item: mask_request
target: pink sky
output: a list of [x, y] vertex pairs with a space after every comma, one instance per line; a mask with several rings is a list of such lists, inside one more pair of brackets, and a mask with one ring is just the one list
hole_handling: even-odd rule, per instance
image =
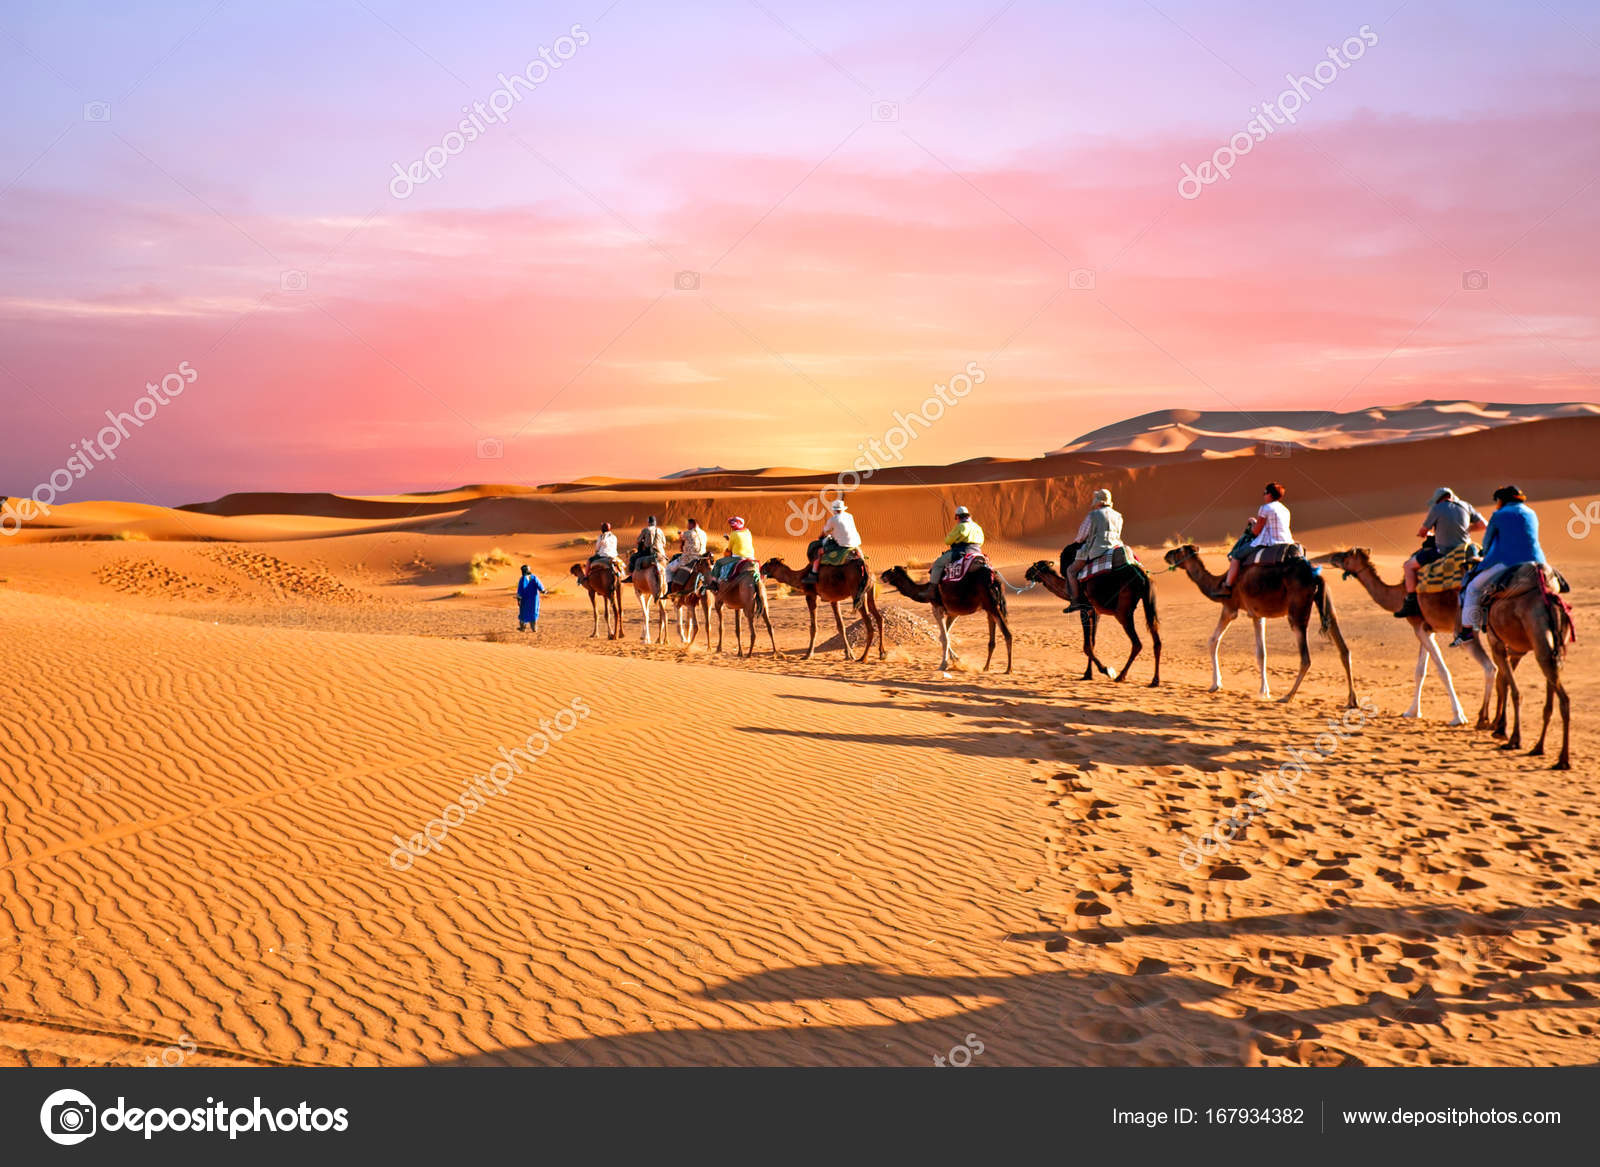
[[[1403, 3], [1389, 22], [1320, 4], [1271, 26], [1242, 5], [1195, 5], [1071, 17], [1046, 4], [938, 4], [856, 14], [848, 7], [731, 3], [682, 8], [676, 19], [626, 0], [615, 6], [433, 9], [419, 4], [285, 5], [271, 14], [170, 4], [115, 25], [41, 4], [0, 20], [12, 118], [0, 153], [0, 368], [10, 433], [0, 492], [27, 494], [144, 387], [187, 360], [200, 376], [71, 496], [182, 502], [243, 489], [384, 490], [670, 472], [690, 465], [837, 467], [971, 361], [988, 379], [907, 452], [917, 462], [1038, 454], [1118, 418], [1158, 408], [1351, 408], [1426, 398], [1596, 400], [1596, 265], [1600, 146], [1594, 17], [1575, 5], [1521, 13], [1512, 29], [1488, 6]], [[1379, 42], [1197, 200], [1179, 198], [1180, 163], [1199, 165], [1278, 91], [1366, 23]], [[408, 164], [574, 23], [590, 40], [404, 201], [387, 191], [395, 160]], [[504, 441], [503, 458], [479, 458], [483, 439]], [[102, 100], [110, 120], [84, 120], [83, 105]], [[1464, 287], [1463, 272], [1482, 269], [1487, 288]]]

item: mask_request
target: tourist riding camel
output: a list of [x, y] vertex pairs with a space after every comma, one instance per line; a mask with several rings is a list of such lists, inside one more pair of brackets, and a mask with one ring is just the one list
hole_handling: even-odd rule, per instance
[[947, 568], [969, 554], [980, 553], [984, 538], [984, 534], [980, 526], [972, 520], [969, 509], [958, 505], [954, 513], [955, 524], [944, 540], [948, 549], [935, 559], [930, 569], [930, 584], [937, 587]]
[[[1066, 585], [1068, 606], [1064, 611], [1068, 613], [1076, 612], [1093, 613], [1096, 608], [1082, 597], [1081, 585], [1082, 575], [1102, 556], [1109, 557], [1116, 549], [1124, 547], [1122, 539], [1123, 516], [1113, 508], [1111, 490], [1102, 488], [1095, 491], [1091, 508], [1084, 517], [1074, 538], [1075, 553], [1068, 562], [1064, 551], [1061, 573]], [[1138, 638], [1130, 633], [1137, 655]]]
[[629, 573], [638, 571], [642, 560], [656, 559], [664, 570], [666, 559], [667, 539], [665, 533], [659, 525], [656, 516], [650, 515], [646, 527], [641, 529], [636, 539], [635, 550], [630, 560]]
[[1211, 693], [1223, 688], [1218, 652], [1223, 635], [1241, 611], [1251, 618], [1255, 629], [1255, 651], [1260, 677], [1260, 697], [1271, 697], [1266, 665], [1266, 620], [1271, 617], [1286, 616], [1297, 638], [1301, 668], [1289, 692], [1279, 700], [1285, 703], [1294, 697], [1311, 665], [1307, 631], [1313, 609], [1320, 615], [1319, 632], [1336, 644], [1347, 679], [1347, 708], [1357, 707], [1349, 651], [1338, 625], [1333, 603], [1321, 573], [1304, 558], [1287, 558], [1276, 564], [1249, 563], [1240, 570], [1236, 588], [1221, 587], [1222, 581], [1205, 567], [1194, 544], [1186, 544], [1168, 551], [1164, 557], [1170, 568], [1185, 571], [1203, 594], [1221, 603], [1222, 613], [1209, 641], [1212, 667]]
[[1211, 598], [1226, 600], [1244, 563], [1256, 561], [1268, 562], [1277, 557], [1263, 554], [1266, 549], [1290, 547], [1295, 544], [1290, 527], [1290, 511], [1282, 501], [1287, 490], [1281, 483], [1275, 481], [1266, 483], [1262, 490], [1263, 504], [1251, 519], [1245, 533], [1230, 552], [1228, 572], [1222, 582], [1211, 594]]
[[846, 504], [840, 499], [832, 503], [830, 516], [825, 522], [818, 539], [812, 542], [808, 550], [809, 568], [802, 580], [806, 586], [817, 584], [820, 569], [824, 556], [836, 559], [839, 551], [854, 551], [858, 556], [862, 540]]
[[707, 554], [708, 542], [706, 532], [699, 526], [697, 518], [687, 519], [687, 525], [680, 538], [680, 549], [667, 566], [667, 581], [666, 586], [668, 591], [680, 590], [685, 583], [692, 563]]
[[[1095, 668], [1117, 681], [1125, 681], [1129, 669], [1142, 650], [1142, 643], [1134, 625], [1134, 613], [1142, 605], [1154, 653], [1154, 670], [1150, 687], [1159, 687], [1162, 645], [1154, 582], [1136, 559], [1088, 576], [1080, 582], [1080, 594], [1085, 602], [1080, 609], [1086, 666], [1082, 680], [1091, 680]], [[1114, 616], [1130, 640], [1130, 654], [1119, 672], [1113, 674], [1095, 654], [1100, 614]], [[1057, 597], [1069, 598], [1067, 580], [1048, 561], [1040, 560], [1029, 567], [1025, 575], [1029, 581], [1042, 584]], [[1072, 544], [1062, 551], [1062, 560], [1069, 565], [1076, 559], [1073, 553], [1078, 544]]]
[[604, 522], [596, 542], [595, 549], [589, 561], [590, 565], [600, 562], [611, 566], [620, 577], [624, 572], [620, 561], [617, 537], [610, 522]]
[[810, 638], [804, 660], [810, 660], [815, 649], [817, 630], [816, 612], [819, 599], [829, 604], [834, 614], [846, 660], [852, 660], [852, 653], [838, 605], [845, 600], [851, 601], [864, 626], [866, 638], [859, 660], [865, 660], [876, 636], [880, 660], [886, 656], [883, 634], [883, 618], [877, 602], [877, 581], [871, 575], [865, 559], [858, 556], [838, 565], [822, 564], [815, 581], [807, 584], [805, 575], [787, 566], [781, 558], [774, 557], [761, 566], [761, 575], [802, 591], [805, 595], [810, 618]]
[[959, 580], [944, 578], [938, 583], [917, 583], [902, 566], [897, 565], [882, 574], [881, 580], [915, 602], [931, 604], [940, 635], [941, 653], [940, 670], [947, 673], [955, 656], [951, 643], [950, 628], [955, 618], [983, 611], [988, 618], [989, 644], [984, 670], [991, 665], [996, 643], [996, 629], [1004, 635], [1007, 651], [1006, 673], [1011, 673], [1013, 637], [1007, 621], [1007, 608], [1003, 582], [992, 566], [986, 562], [979, 562], [964, 572]]
[[598, 635], [600, 609], [596, 599], [603, 599], [608, 639], [620, 638], [623, 632], [622, 577], [619, 564], [595, 556], [586, 563], [572, 563], [570, 570], [579, 585], [589, 593], [594, 620], [591, 637]]
[[1403, 566], [1404, 603], [1392, 614], [1397, 618], [1412, 619], [1423, 615], [1417, 597], [1419, 571], [1423, 567], [1453, 553], [1467, 554], [1471, 535], [1486, 529], [1486, 522], [1471, 504], [1458, 498], [1449, 487], [1440, 487], [1434, 493], [1430, 506], [1416, 537], [1431, 540], [1410, 557]]
[[1493, 493], [1497, 507], [1487, 526], [1481, 559], [1463, 588], [1461, 627], [1449, 647], [1463, 646], [1474, 640], [1477, 630], [1484, 627], [1485, 610], [1484, 593], [1514, 568], [1524, 563], [1543, 565], [1547, 562], [1539, 540], [1539, 526], [1536, 513], [1526, 505], [1526, 497], [1518, 487], [1508, 484]]
[[[701, 561], [697, 573], [703, 583], [706, 597], [714, 601], [717, 626], [717, 653], [722, 652], [723, 632], [723, 611], [724, 607], [733, 609], [736, 654], [741, 657], [754, 654], [757, 633], [756, 620], [758, 614], [765, 623], [774, 657], [781, 656], [776, 646], [764, 581], [752, 560], [742, 556], [735, 556], [732, 563], [749, 562], [749, 569], [719, 576], [717, 572], [721, 565], [711, 566], [708, 558]], [[744, 648], [741, 635], [740, 615], [749, 623], [750, 639], [748, 654]]]
[[742, 517], [734, 516], [727, 521], [730, 529], [725, 556], [717, 561], [713, 569], [713, 579], [720, 583], [728, 579], [742, 561], [748, 561], [750, 571], [756, 570], [753, 537]]
[[518, 615], [518, 631], [530, 630], [537, 632], [540, 613], [540, 597], [547, 590], [528, 564], [523, 564], [521, 570], [521, 575], [517, 587]]

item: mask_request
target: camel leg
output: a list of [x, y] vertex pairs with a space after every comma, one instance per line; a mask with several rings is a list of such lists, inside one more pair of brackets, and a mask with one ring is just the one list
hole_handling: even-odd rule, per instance
[[597, 598], [594, 592], [590, 591], [589, 593], [591, 601], [592, 619], [592, 624], [591, 639], [598, 636], [599, 617], [597, 605]]
[[989, 670], [997, 640], [996, 617], [994, 612], [990, 611], [986, 613], [988, 618], [988, 651], [984, 667], [985, 673]]
[[1130, 653], [1116, 679], [1120, 682], [1125, 680], [1132, 664], [1142, 650], [1142, 643], [1137, 633], [1132, 608], [1124, 614], [1119, 613], [1119, 620], [1130, 642]]
[[882, 612], [877, 603], [875, 591], [869, 589], [866, 594], [866, 599], [870, 623], [875, 626], [880, 661], [886, 659], [886, 645], [884, 633]]
[[[764, 607], [761, 614], [769, 634], [769, 641], [771, 645], [772, 654], [775, 658], [779, 656], [779, 651], [776, 646], [775, 637], [769, 616]], [[755, 643], [755, 634], [752, 619], [752, 655], [753, 655]]]
[[830, 608], [836, 622], [836, 626], [842, 643], [842, 650], [846, 661], [850, 661], [852, 657], [845, 626], [843, 622], [838, 603], [830, 600]]
[[810, 622], [810, 637], [806, 653], [803, 659], [809, 661], [813, 656], [817, 632], [817, 600], [814, 594], [807, 594], [807, 599]]
[[950, 616], [941, 608], [936, 607], [934, 610], [940, 633], [941, 653], [940, 671], [948, 671], [951, 665], [950, 628]]
[[[1332, 639], [1339, 654], [1347, 679], [1347, 697], [1346, 708], [1355, 708], [1359, 706], [1353, 683], [1353, 674], [1350, 653], [1346, 642], [1338, 625], [1336, 617], [1330, 616], [1328, 624], [1328, 636]], [[1442, 670], [1444, 663], [1440, 657], [1438, 662]], [[1448, 685], [1448, 674], [1446, 680]]]
[[1009, 675], [1012, 671], [1013, 637], [1007, 621], [1003, 616], [997, 616], [1007, 649], [1007, 659], [1006, 674]]
[[652, 618], [648, 596], [643, 593], [637, 593], [637, 598], [640, 604], [643, 627], [642, 632], [642, 643], [651, 644], [651, 628]]
[[1469, 646], [1471, 656], [1481, 667], [1484, 677], [1484, 690], [1476, 726], [1480, 730], [1490, 728], [1491, 723], [1490, 712], [1491, 697], [1496, 687], [1497, 668], [1495, 662], [1485, 650], [1479, 640], [1475, 639]]
[[1252, 617], [1254, 628], [1254, 648], [1260, 679], [1259, 697], [1270, 700], [1271, 696], [1266, 663], [1266, 622], [1264, 617]]
[[1147, 613], [1147, 629], [1152, 639], [1153, 665], [1153, 677], [1149, 687], [1160, 687], [1160, 664], [1162, 649], [1162, 644], [1156, 621], [1149, 620]]
[[1517, 683], [1514, 675], [1515, 663], [1514, 661], [1505, 669], [1511, 707], [1510, 731], [1506, 741], [1501, 748], [1505, 750], [1513, 750], [1521, 748], [1520, 703], [1520, 687]]
[[1490, 727], [1493, 737], [1502, 739], [1506, 736], [1509, 695], [1509, 676], [1511, 669], [1509, 658], [1502, 646], [1495, 644], [1493, 648], [1493, 662], [1496, 666], [1495, 677], [1495, 707]]
[[871, 649], [874, 639], [874, 627], [872, 619], [859, 600], [854, 600], [853, 605], [854, 614], [862, 621], [866, 640], [863, 646], [861, 657], [857, 658], [858, 662], [865, 660]]
[[1427, 636], [1419, 624], [1417, 629], [1418, 641], [1418, 653], [1414, 671], [1415, 689], [1413, 703], [1401, 714], [1401, 718], [1412, 719], [1420, 717], [1422, 694], [1430, 656], [1425, 640]]
[[[1294, 697], [1310, 667], [1310, 656], [1308, 640], [1308, 622], [1294, 625], [1300, 656], [1300, 669], [1288, 693], [1278, 699], [1279, 703], [1287, 703]], [[1263, 686], [1266, 682], [1264, 662], [1264, 628], [1259, 634], [1262, 643], [1263, 655]]]
[[[1420, 637], [1443, 683], [1451, 705], [1452, 717], [1448, 724], [1452, 726], [1465, 725], [1468, 721], [1453, 683], [1453, 679], [1440, 648], [1433, 633], [1419, 630]], [[1419, 678], [1417, 707], [1420, 713], [1420, 701], [1421, 683]]]
[[1217, 692], [1223, 688], [1219, 659], [1220, 643], [1226, 631], [1237, 615], [1237, 611], [1223, 608], [1217, 625], [1209, 639], [1208, 647], [1211, 656], [1212, 670], [1212, 683], [1208, 692]]
[[1087, 681], [1093, 679], [1093, 671], [1097, 662], [1094, 651], [1096, 613], [1090, 610], [1084, 610], [1079, 613], [1081, 625], [1083, 650], [1086, 658], [1084, 675], [1079, 679]]

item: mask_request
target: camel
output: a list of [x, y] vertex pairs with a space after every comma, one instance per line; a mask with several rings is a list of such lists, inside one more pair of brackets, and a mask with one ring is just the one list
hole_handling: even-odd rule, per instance
[[[835, 617], [846, 660], [865, 660], [873, 644], [875, 627], [880, 660], [886, 656], [883, 633], [883, 619], [877, 603], [877, 580], [873, 578], [864, 558], [853, 558], [841, 565], [820, 565], [816, 583], [806, 583], [804, 574], [788, 567], [781, 558], [774, 557], [761, 567], [761, 575], [804, 592], [810, 616], [810, 638], [804, 660], [811, 660], [814, 651], [817, 633], [817, 608], [819, 599], [829, 604]], [[853, 658], [838, 605], [845, 600], [851, 601], [866, 630], [866, 642], [859, 658]]]
[[1007, 607], [1002, 582], [988, 562], [971, 566], [961, 580], [953, 583], [944, 578], [936, 589], [928, 582], [915, 582], [903, 566], [897, 565], [882, 574], [881, 580], [915, 602], [931, 604], [939, 628], [942, 653], [940, 671], [949, 671], [953, 657], [950, 639], [950, 628], [955, 618], [981, 611], [987, 613], [989, 628], [989, 644], [984, 671], [989, 669], [995, 649], [997, 625], [1004, 637], [1007, 650], [1006, 674], [1012, 672], [1012, 635], [1006, 619]]
[[753, 656], [757, 637], [756, 618], [758, 613], [766, 625], [774, 657], [779, 656], [768, 610], [768, 600], [763, 581], [753, 566], [721, 582], [713, 577], [709, 558], [697, 568], [695, 573], [714, 605], [717, 619], [717, 652], [722, 653], [723, 627], [723, 608], [733, 609], [736, 653], [741, 658], [746, 655], [743, 648], [740, 626], [741, 613], [745, 618], [750, 628], [749, 655]]
[[594, 622], [590, 638], [598, 636], [599, 620], [599, 610], [596, 604], [596, 597], [603, 598], [608, 639], [616, 639], [622, 637], [622, 578], [620, 573], [607, 563], [577, 564], [571, 566], [570, 571], [579, 584], [589, 593]]
[[[1096, 574], [1081, 582], [1081, 596], [1092, 604], [1092, 609], [1081, 612], [1084, 651], [1087, 658], [1083, 680], [1090, 680], [1096, 667], [1119, 682], [1126, 680], [1129, 668], [1143, 648], [1135, 627], [1134, 612], [1142, 604], [1154, 656], [1154, 672], [1149, 687], [1158, 687], [1161, 650], [1160, 628], [1153, 582], [1145, 572], [1130, 565]], [[1114, 616], [1125, 632], [1131, 644], [1130, 654], [1119, 672], [1111, 673], [1094, 653], [1100, 614]], [[1068, 599], [1066, 579], [1048, 561], [1040, 560], [1028, 568], [1025, 578], [1041, 584], [1058, 597]], [[1070, 566], [1077, 545], [1070, 545], [1062, 553], [1062, 561]]]
[[[1466, 725], [1467, 719], [1435, 636], [1436, 631], [1454, 631], [1459, 621], [1460, 589], [1437, 592], [1418, 592], [1417, 599], [1423, 615], [1406, 618], [1418, 641], [1418, 652], [1415, 670], [1416, 689], [1412, 705], [1400, 715], [1405, 718], [1420, 718], [1423, 689], [1430, 660], [1436, 667], [1450, 701], [1452, 716], [1449, 725]], [[1379, 577], [1370, 559], [1370, 549], [1359, 547], [1330, 554], [1327, 561], [1343, 572], [1345, 578], [1356, 578], [1376, 603], [1392, 613], [1399, 609], [1405, 598], [1403, 583], [1388, 584]], [[1480, 643], [1472, 641], [1469, 654], [1484, 672], [1484, 693], [1476, 725], [1478, 729], [1488, 729], [1490, 696], [1495, 687], [1496, 665]]]
[[659, 616], [657, 639], [664, 640], [667, 614], [664, 588], [665, 560], [659, 557], [639, 558], [637, 567], [631, 572], [631, 583], [641, 607], [643, 619], [643, 643], [651, 644], [651, 608], [653, 604]]
[[[1260, 674], [1260, 697], [1271, 698], [1266, 668], [1266, 619], [1285, 615], [1296, 635], [1300, 654], [1300, 670], [1288, 693], [1278, 701], [1285, 704], [1294, 697], [1311, 665], [1307, 631], [1313, 607], [1320, 614], [1320, 633], [1336, 644], [1347, 679], [1347, 708], [1357, 708], [1349, 651], [1337, 623], [1333, 602], [1322, 576], [1305, 560], [1294, 560], [1278, 565], [1244, 564], [1228, 596], [1219, 601], [1223, 611], [1209, 641], [1212, 665], [1211, 693], [1222, 689], [1219, 648], [1224, 632], [1242, 611], [1255, 623], [1255, 652]], [[1209, 599], [1220, 586], [1224, 578], [1207, 570], [1192, 543], [1168, 551], [1163, 558], [1173, 570], [1182, 569]]]
[[[699, 635], [699, 629], [703, 627], [706, 633], [707, 647], [710, 649], [709, 600], [703, 589], [697, 588], [696, 583], [702, 570], [709, 570], [712, 560], [709, 554], [685, 561], [680, 562], [679, 569], [687, 573], [682, 584], [667, 587], [666, 596], [675, 604], [678, 620], [678, 633], [680, 642], [692, 645]], [[685, 612], [689, 616], [688, 633], [685, 632]]]
[[1532, 652], [1547, 682], [1540, 737], [1528, 756], [1543, 756], [1553, 705], [1559, 699], [1562, 724], [1562, 746], [1553, 770], [1569, 770], [1570, 702], [1560, 675], [1568, 640], [1573, 637], [1571, 614], [1564, 602], [1541, 582], [1539, 566], [1525, 563], [1510, 576], [1508, 586], [1492, 599], [1486, 614], [1487, 636], [1496, 671], [1496, 709], [1493, 728], [1494, 737], [1506, 737], [1506, 696], [1509, 689], [1512, 709], [1511, 732], [1501, 749], [1512, 750], [1521, 748], [1520, 691], [1513, 674], [1516, 666], [1524, 656]]

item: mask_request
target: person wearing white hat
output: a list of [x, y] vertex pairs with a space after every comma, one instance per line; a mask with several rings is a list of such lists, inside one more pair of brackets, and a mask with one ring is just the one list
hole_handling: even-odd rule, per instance
[[811, 546], [811, 562], [803, 581], [810, 583], [816, 583], [822, 555], [831, 550], [843, 548], [859, 548], [863, 543], [852, 515], [843, 500], [839, 499], [831, 504], [831, 514], [824, 524], [819, 537]]
[[1064, 574], [1070, 602], [1065, 612], [1087, 611], [1091, 606], [1081, 598], [1080, 571], [1090, 562], [1124, 545], [1121, 536], [1124, 517], [1112, 507], [1112, 493], [1103, 487], [1094, 492], [1091, 508], [1081, 523], [1073, 541], [1078, 545], [1078, 549]]
[[1440, 558], [1470, 540], [1471, 535], [1486, 530], [1487, 522], [1469, 503], [1456, 497], [1450, 488], [1441, 486], [1433, 494], [1430, 507], [1416, 535], [1431, 541], [1406, 561], [1403, 567], [1405, 597], [1402, 607], [1393, 614], [1398, 618], [1422, 615], [1416, 595], [1420, 568]]
[[937, 587], [946, 569], [950, 564], [969, 552], [980, 549], [984, 541], [984, 534], [980, 526], [972, 520], [969, 510], [964, 506], [957, 506], [955, 513], [955, 525], [946, 536], [947, 550], [936, 559], [930, 569], [930, 584]]

